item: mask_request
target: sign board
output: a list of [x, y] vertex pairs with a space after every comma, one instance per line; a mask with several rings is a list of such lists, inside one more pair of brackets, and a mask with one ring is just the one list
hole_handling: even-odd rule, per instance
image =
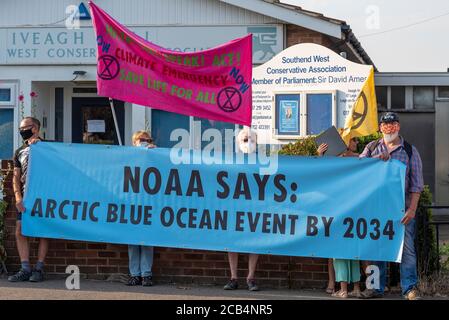
[[[22, 65], [37, 64], [96, 64], [96, 40], [92, 26], [72, 30], [60, 27], [43, 27], [41, 28], [10, 28], [0, 29], [0, 64], [18, 64]], [[130, 29], [143, 38], [167, 49], [182, 52], [195, 52], [207, 49], [246, 35], [249, 33], [253, 33], [253, 64], [260, 64], [266, 62], [283, 49], [283, 30], [282, 25], [257, 25], [253, 26], [150, 26], [129, 27]]]
[[[282, 100], [284, 96], [293, 95], [300, 96], [298, 103], [299, 120], [299, 126], [310, 126], [308, 131], [305, 127], [301, 136], [307, 135], [314, 122], [321, 121], [314, 126], [318, 131], [334, 125], [339, 128], [343, 127], [346, 118], [373, 66], [358, 64], [345, 59], [333, 51], [323, 46], [310, 43], [304, 43], [289, 47], [264, 64], [253, 69], [253, 115], [252, 128], [258, 133], [258, 143], [277, 144], [289, 141], [277, 139], [287, 130], [294, 131], [297, 127], [295, 122], [286, 116], [288, 110], [296, 111], [297, 106], [289, 107], [284, 103], [277, 103], [276, 96]], [[311, 119], [312, 116], [319, 117], [324, 114], [328, 114], [329, 119]], [[335, 115], [332, 110], [334, 104], [333, 97], [335, 97], [336, 110]], [[298, 138], [300, 134], [295, 136], [289, 135], [291, 139]], [[307, 98], [316, 93], [314, 99]]]

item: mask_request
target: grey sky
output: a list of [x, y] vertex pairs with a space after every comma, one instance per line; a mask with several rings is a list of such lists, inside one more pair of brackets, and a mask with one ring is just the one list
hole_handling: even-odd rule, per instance
[[[445, 72], [449, 66], [449, 0], [429, 0], [425, 1], [419, 0], [280, 0], [283, 2], [298, 5], [305, 9], [320, 12], [327, 16], [343, 20], [349, 24], [357, 37], [380, 71], [401, 71], [405, 72], [422, 71], [432, 71]], [[428, 19], [442, 14], [448, 14], [424, 23], [399, 30], [372, 36], [364, 36], [370, 34], [380, 32]], [[378, 28], [369, 28], [369, 26], [376, 26], [376, 18], [378, 22]]]

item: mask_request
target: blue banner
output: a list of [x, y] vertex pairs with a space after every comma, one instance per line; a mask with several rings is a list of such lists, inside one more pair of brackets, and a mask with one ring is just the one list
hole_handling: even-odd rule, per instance
[[27, 236], [115, 243], [281, 255], [392, 261], [400, 262], [404, 230], [400, 222], [404, 212], [404, 197], [405, 165], [395, 160], [384, 162], [376, 159], [295, 157], [281, 156], [277, 159], [278, 171], [269, 175], [260, 174], [261, 163], [231, 164], [205, 164], [218, 160], [197, 152], [189, 151], [184, 154], [181, 164], [174, 149], [67, 144], [39, 142], [31, 147], [30, 163], [25, 201], [26, 211], [23, 216], [23, 234]]

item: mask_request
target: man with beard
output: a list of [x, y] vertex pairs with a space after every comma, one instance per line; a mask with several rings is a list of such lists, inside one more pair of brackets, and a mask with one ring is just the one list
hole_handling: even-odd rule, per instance
[[[402, 293], [405, 298], [409, 300], [415, 300], [419, 298], [417, 287], [418, 281], [416, 252], [414, 242], [416, 234], [416, 226], [415, 215], [417, 208], [420, 194], [423, 190], [423, 183], [422, 162], [418, 150], [407, 142], [399, 135], [400, 127], [399, 118], [397, 114], [392, 112], [388, 112], [381, 117], [380, 124], [380, 130], [383, 134], [383, 138], [369, 143], [365, 148], [360, 157], [372, 157], [379, 158], [385, 161], [392, 159], [396, 159], [402, 162], [407, 166], [405, 180], [405, 214], [400, 222], [405, 225], [405, 233], [401, 264], [400, 265], [400, 278]], [[380, 288], [375, 290], [367, 290], [362, 293], [362, 298], [378, 298], [383, 297], [386, 281], [386, 262], [373, 262], [379, 267], [380, 275]]]

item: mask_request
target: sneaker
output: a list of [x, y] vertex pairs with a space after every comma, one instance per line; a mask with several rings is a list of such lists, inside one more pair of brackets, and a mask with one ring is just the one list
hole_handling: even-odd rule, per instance
[[410, 290], [404, 295], [405, 299], [410, 300], [420, 300], [421, 298], [417, 289], [414, 288]]
[[142, 278], [142, 286], [153, 286], [152, 277], [150, 276], [146, 276]]
[[248, 281], [247, 279], [247, 284], [249, 292], [250, 291], [259, 291], [259, 287], [256, 284], [254, 279], [249, 279]]
[[26, 271], [22, 269], [15, 274], [9, 277], [8, 276], [8, 281], [12, 282], [16, 282], [29, 281], [29, 280], [31, 276], [31, 272]]
[[142, 283], [142, 278], [139, 276], [131, 276], [128, 281], [127, 284], [127, 286], [134, 286], [141, 285]]
[[368, 299], [383, 298], [384, 296], [384, 294], [379, 292], [375, 290], [370, 289], [366, 289], [366, 290], [360, 293], [360, 299]]
[[38, 270], [34, 269], [33, 270], [29, 279], [30, 282], [42, 282], [44, 279], [44, 274], [42, 270]]
[[224, 286], [224, 290], [234, 290], [238, 289], [238, 283], [237, 279], [232, 279]]

